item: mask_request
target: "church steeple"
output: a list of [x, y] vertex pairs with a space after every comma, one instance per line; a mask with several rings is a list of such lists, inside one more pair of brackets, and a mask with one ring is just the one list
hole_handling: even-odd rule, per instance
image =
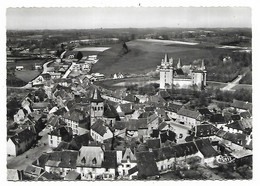
[[101, 97], [100, 92], [97, 88], [94, 90], [94, 91], [92, 96], [90, 100], [92, 102], [96, 102], [97, 103], [102, 102], [105, 100]]

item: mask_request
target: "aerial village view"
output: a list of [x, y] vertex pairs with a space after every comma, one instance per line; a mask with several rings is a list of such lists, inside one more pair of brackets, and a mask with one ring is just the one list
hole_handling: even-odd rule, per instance
[[[6, 163], [8, 181], [22, 181], [26, 180], [43, 181], [60, 180], [58, 181], [130, 180], [252, 180], [252, 174], [252, 50], [251, 9], [242, 7], [200, 8], [183, 8], [174, 8], [91, 8], [7, 8], [6, 53], [7, 92], [6, 103], [7, 110]], [[19, 21], [26, 18], [27, 22]], [[232, 20], [235, 15], [237, 20]]]

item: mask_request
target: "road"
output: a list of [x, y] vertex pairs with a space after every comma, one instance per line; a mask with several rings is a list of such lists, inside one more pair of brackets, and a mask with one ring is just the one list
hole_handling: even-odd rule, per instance
[[228, 85], [220, 89], [223, 91], [235, 91], [231, 89], [234, 88], [238, 83], [239, 85], [239, 81], [246, 75], [244, 74], [242, 75], [238, 75], [238, 77], [234, 80], [232, 82], [228, 83]]

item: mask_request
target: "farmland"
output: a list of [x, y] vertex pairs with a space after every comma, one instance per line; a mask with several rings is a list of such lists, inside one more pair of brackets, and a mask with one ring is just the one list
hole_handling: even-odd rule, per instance
[[195, 59], [206, 59], [211, 60], [219, 57], [222, 53], [228, 54], [233, 52], [229, 49], [221, 49], [212, 47], [210, 48], [204, 47], [199, 44], [197, 45], [189, 45], [182, 42], [180, 43], [176, 42], [172, 43], [167, 43], [164, 39], [161, 43], [160, 40], [134, 40], [126, 43], [129, 50], [126, 54], [123, 50], [122, 45], [118, 44], [113, 46], [109, 49], [99, 54], [98, 57], [100, 59], [98, 63], [93, 66], [93, 72], [99, 72], [104, 74], [109, 75], [120, 72], [123, 73], [128, 73], [141, 74], [149, 72], [155, 70], [160, 63], [166, 52], [169, 57], [173, 57], [175, 63], [180, 57], [182, 64], [188, 64], [192, 63]]
[[25, 70], [21, 71], [17, 71], [15, 72], [15, 76], [23, 81], [28, 83], [29, 82], [40, 74], [41, 72], [37, 70]]

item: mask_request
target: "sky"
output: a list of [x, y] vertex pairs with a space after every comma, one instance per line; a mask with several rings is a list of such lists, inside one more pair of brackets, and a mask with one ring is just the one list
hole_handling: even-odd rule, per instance
[[47, 29], [83, 29], [106, 28], [153, 28], [160, 27], [183, 28], [187, 28], [206, 27], [210, 28], [215, 27], [251, 27], [251, 9], [247, 7], [186, 7], [164, 8], [155, 7], [155, 8], [140, 7], [124, 8], [94, 8], [88, 7], [86, 8], [7, 8], [6, 13], [6, 28], [14, 30]]

